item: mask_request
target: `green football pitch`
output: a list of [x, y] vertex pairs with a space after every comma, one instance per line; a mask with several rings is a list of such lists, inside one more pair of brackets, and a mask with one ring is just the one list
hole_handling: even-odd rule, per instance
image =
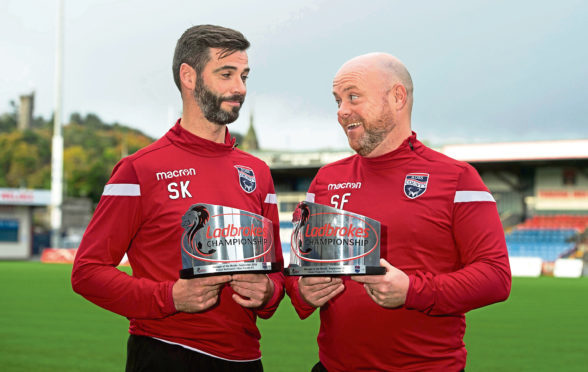
[[[111, 313], [88, 302], [71, 290], [69, 277], [72, 265], [46, 264], [35, 262], [0, 262], [0, 371], [124, 371], [128, 322], [125, 318]], [[588, 278], [564, 279], [543, 277], [538, 279], [515, 278], [510, 298], [505, 302], [470, 312], [467, 316], [467, 328], [465, 340], [468, 351], [466, 371], [588, 371]], [[261, 341], [264, 367], [267, 372], [282, 371], [307, 371], [318, 360], [316, 341], [318, 318], [316, 313], [304, 321], [299, 320], [286, 297], [272, 319], [257, 321], [262, 335]]]

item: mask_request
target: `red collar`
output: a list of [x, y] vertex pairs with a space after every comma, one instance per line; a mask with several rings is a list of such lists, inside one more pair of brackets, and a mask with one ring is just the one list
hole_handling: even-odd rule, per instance
[[228, 128], [225, 130], [225, 143], [219, 143], [202, 138], [184, 129], [180, 124], [180, 118], [176, 123], [165, 135], [168, 140], [179, 147], [199, 155], [213, 157], [226, 155], [229, 152], [234, 150], [236, 139], [231, 137]]

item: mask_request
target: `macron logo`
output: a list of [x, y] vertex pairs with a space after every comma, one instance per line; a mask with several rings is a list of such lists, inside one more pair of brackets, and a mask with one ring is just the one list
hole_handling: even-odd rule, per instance
[[188, 169], [184, 169], [167, 171], [157, 172], [156, 175], [157, 180], [165, 180], [175, 178], [182, 176], [185, 176], [196, 175], [196, 172], [194, 168], [190, 168]]
[[342, 182], [344, 183], [332, 184], [328, 184], [328, 190], [350, 189], [360, 189], [362, 185], [361, 182]]

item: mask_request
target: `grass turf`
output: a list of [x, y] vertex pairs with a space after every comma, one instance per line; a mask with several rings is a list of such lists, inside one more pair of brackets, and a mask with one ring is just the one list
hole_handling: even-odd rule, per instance
[[[113, 314], [90, 303], [72, 291], [69, 280], [71, 265], [47, 264], [36, 262], [0, 262], [0, 370], [8, 371], [119, 371], [124, 369], [128, 321], [123, 317]], [[469, 351], [466, 369], [470, 371], [551, 371], [555, 370], [584, 371], [588, 363], [586, 357], [588, 321], [586, 314], [588, 307], [588, 278], [574, 279], [540, 278], [536, 279], [514, 278], [511, 296], [507, 302], [472, 311], [467, 316], [466, 345]], [[270, 320], [259, 320], [264, 367], [267, 372], [309, 371], [318, 358], [316, 339], [318, 328], [318, 318], [316, 313], [308, 319], [300, 322], [286, 297], [275, 315]]]

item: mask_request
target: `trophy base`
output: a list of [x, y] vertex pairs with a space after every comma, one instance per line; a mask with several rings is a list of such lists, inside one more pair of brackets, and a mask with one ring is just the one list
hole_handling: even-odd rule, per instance
[[386, 271], [385, 267], [377, 266], [354, 265], [336, 266], [323, 265], [311, 266], [303, 266], [291, 265], [284, 269], [284, 274], [288, 276], [328, 276], [351, 275], [384, 275]]
[[278, 263], [244, 262], [240, 262], [238, 263], [227, 263], [199, 266], [180, 270], [179, 275], [181, 279], [188, 279], [207, 276], [232, 274], [249, 273], [261, 273], [266, 274], [274, 272], [278, 272], [282, 269]]

